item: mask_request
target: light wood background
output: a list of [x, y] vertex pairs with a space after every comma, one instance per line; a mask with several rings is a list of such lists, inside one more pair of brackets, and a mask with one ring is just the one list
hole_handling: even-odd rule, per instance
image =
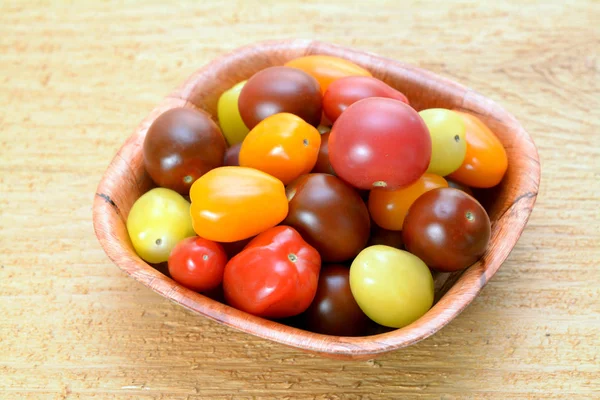
[[[0, 399], [25, 399], [335, 399], [587, 399], [600, 398], [600, 181], [600, 3], [596, 1], [551, 2], [379, 1], [367, 6], [350, 0], [308, 1], [189, 1], [170, 6], [165, 0], [143, 2], [67, 1], [32, 2], [0, 1]], [[91, 208], [97, 182], [116, 150], [153, 106], [192, 72], [216, 56], [245, 44], [269, 38], [313, 38], [367, 50], [423, 67], [463, 83], [500, 102], [521, 121], [538, 145], [542, 166], [541, 191], [529, 225], [509, 259], [478, 298], [465, 312], [438, 334], [414, 346], [368, 362], [344, 362], [319, 358], [228, 329], [178, 307], [129, 278], [108, 260], [93, 234]]]

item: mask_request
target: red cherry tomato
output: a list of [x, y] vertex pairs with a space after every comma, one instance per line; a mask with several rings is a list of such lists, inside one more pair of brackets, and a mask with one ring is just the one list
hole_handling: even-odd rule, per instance
[[200, 292], [214, 289], [220, 285], [223, 279], [224, 270], [227, 262], [227, 256], [222, 246], [215, 242], [198, 237], [189, 237], [179, 242], [173, 249], [168, 260], [168, 269], [171, 276], [175, 281], [192, 290]]
[[402, 102], [394, 99], [373, 97], [358, 101], [347, 108], [333, 125], [329, 139], [329, 156], [331, 164], [338, 177], [360, 189], [371, 189], [375, 187], [382, 187], [393, 189], [404, 187], [416, 181], [428, 168], [431, 156], [432, 145], [428, 129], [423, 120], [413, 108]]
[[231, 306], [251, 314], [267, 318], [284, 318], [297, 315], [305, 311], [311, 303], [316, 293], [321, 263], [320, 255], [313, 247], [306, 243], [297, 231], [291, 227], [282, 225], [271, 228], [260, 234], [251, 241], [242, 252], [230, 260], [225, 269], [223, 285], [226, 300]]

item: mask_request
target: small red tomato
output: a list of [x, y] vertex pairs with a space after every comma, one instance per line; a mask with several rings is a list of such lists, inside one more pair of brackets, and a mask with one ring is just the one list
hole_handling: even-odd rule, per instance
[[404, 103], [409, 104], [407, 97], [402, 93], [376, 78], [368, 76], [349, 76], [334, 81], [328, 88], [323, 97], [323, 108], [325, 115], [331, 122], [335, 122], [345, 109], [356, 102], [363, 99], [373, 97], [380, 97], [396, 99]]
[[428, 129], [423, 120], [413, 108], [402, 102], [394, 99], [373, 97], [358, 101], [347, 108], [333, 125], [329, 140], [329, 156], [331, 164], [338, 177], [360, 189], [370, 189], [378, 187], [397, 189], [408, 185], [419, 179], [427, 169], [430, 163], [432, 146]]
[[254, 315], [267, 318], [283, 318], [295, 316], [305, 311], [315, 296], [321, 264], [321, 259], [318, 251], [305, 242], [298, 232], [291, 227], [282, 225], [268, 229], [254, 238], [243, 251], [229, 261], [225, 269], [223, 285], [226, 300], [231, 306]]
[[200, 292], [214, 289], [220, 285], [223, 279], [224, 270], [227, 262], [227, 256], [221, 245], [215, 242], [198, 237], [189, 237], [179, 242], [173, 249], [168, 260], [168, 269], [171, 276], [175, 281], [192, 290]]
[[329, 158], [329, 148], [328, 143], [330, 135], [330, 132], [326, 132], [321, 135], [321, 141], [317, 161], [312, 171], [314, 173], [326, 173], [336, 175], [330, 163]]

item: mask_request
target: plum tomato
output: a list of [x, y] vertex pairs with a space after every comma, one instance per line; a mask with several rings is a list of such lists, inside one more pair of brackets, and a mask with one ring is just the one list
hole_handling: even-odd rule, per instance
[[173, 249], [168, 260], [168, 268], [170, 275], [175, 281], [189, 289], [199, 292], [209, 291], [218, 287], [222, 282], [225, 266], [227, 262], [227, 256], [222, 246], [215, 242], [198, 237], [190, 237], [179, 242]]
[[321, 142], [317, 159], [317, 161], [312, 171], [312, 172], [317, 173], [326, 173], [330, 174], [335, 175], [335, 172], [331, 166], [329, 158], [329, 148], [328, 144], [330, 135], [330, 130], [321, 135]]
[[466, 127], [466, 154], [462, 165], [450, 175], [451, 178], [470, 187], [483, 188], [490, 188], [499, 184], [503, 178], [508, 166], [508, 162], [506, 152], [501, 142], [496, 136], [480, 119], [473, 115], [455, 111], [462, 119]]
[[485, 253], [491, 234], [490, 220], [485, 210], [476, 199], [460, 190], [452, 188], [439, 188], [430, 191], [419, 197], [412, 205], [405, 219], [403, 229], [403, 237], [406, 249], [420, 258], [431, 268], [435, 270], [448, 272], [460, 270], [470, 266], [475, 262]]
[[242, 81], [223, 93], [219, 98], [217, 108], [218, 120], [223, 134], [229, 145], [232, 146], [243, 141], [245, 137], [248, 133], [249, 129], [244, 123], [240, 114], [238, 106], [238, 100], [242, 89], [247, 81]]
[[415, 200], [424, 193], [430, 190], [440, 187], [447, 187], [448, 185], [445, 179], [436, 175], [426, 173], [415, 182], [408, 186], [400, 189], [390, 190], [377, 188], [370, 191], [368, 203], [370, 214], [374, 222], [381, 227], [389, 230], [400, 231], [403, 225], [405, 217], [410, 207]]
[[310, 75], [299, 69], [279, 66], [264, 69], [253, 75], [243, 87], [239, 97], [238, 104], [240, 114], [246, 126], [252, 130], [259, 122], [272, 115], [279, 113], [290, 113], [298, 116], [315, 127], [320, 124], [322, 113], [322, 99], [318, 82]]
[[234, 145], [233, 145], [226, 150], [224, 158], [224, 165], [227, 166], [239, 166], [239, 155], [241, 148], [242, 143], [238, 143]]
[[349, 276], [349, 267], [337, 264], [323, 266], [320, 273], [316, 294], [312, 303], [303, 315], [306, 328], [313, 332], [330, 335], [341, 336], [361, 336], [365, 334], [370, 322], [369, 318], [364, 314], [356, 302], [350, 289]]
[[338, 79], [349, 76], [373, 76], [370, 72], [350, 61], [336, 57], [324, 55], [310, 55], [291, 60], [285, 64], [285, 66], [299, 69], [304, 71], [314, 77], [318, 81], [322, 94], [326, 92], [330, 84]]
[[136, 253], [146, 262], [156, 264], [167, 261], [172, 250], [178, 242], [188, 237], [195, 236], [190, 215], [190, 203], [175, 191], [165, 188], [154, 188], [144, 194], [135, 201], [127, 217], [127, 230]]
[[226, 142], [219, 128], [207, 113], [202, 111], [188, 108], [174, 108], [163, 113], [152, 123], [145, 137], [143, 147], [144, 165], [146, 170], [154, 182], [159, 186], [174, 190], [182, 194], [187, 195], [193, 182], [211, 169], [221, 166], [226, 148]]
[[360, 100], [371, 97], [382, 97], [395, 99], [408, 104], [408, 100], [404, 94], [393, 88], [382, 81], [376, 78], [368, 76], [351, 76], [339, 79], [332, 83], [328, 88], [323, 97], [323, 109], [326, 116], [331, 122], [335, 122], [345, 109], [352, 104]]
[[250, 132], [242, 144], [239, 157], [240, 165], [257, 169], [267, 173], [279, 179], [286, 185], [301, 175], [308, 173], [313, 169], [318, 157], [321, 140], [321, 136], [317, 129], [295, 115], [288, 113], [279, 113], [268, 117], [260, 122]]
[[355, 187], [362, 189], [371, 189], [377, 187], [396, 189], [406, 186], [416, 181], [426, 170], [431, 160], [431, 139], [424, 121], [414, 109], [405, 103], [394, 99], [373, 97], [361, 100], [349, 106], [333, 125], [329, 140], [329, 153], [331, 165], [338, 176]]
[[321, 265], [320, 255], [313, 247], [306, 243], [297, 231], [290, 227], [282, 225], [268, 229], [257, 236], [246, 246], [244, 250], [230, 260], [225, 267], [223, 286], [225, 297], [229, 305], [254, 315], [269, 318], [285, 318], [297, 315], [305, 311], [312, 302], [316, 292]]
[[190, 190], [191, 206], [190, 211], [195, 232], [201, 237], [219, 242], [232, 242], [242, 240], [254, 236], [263, 231], [278, 224], [286, 217], [288, 210], [288, 203], [283, 183], [278, 179], [264, 172], [252, 168], [227, 166], [215, 169], [204, 175], [193, 184]]
[[283, 223], [297, 229], [304, 239], [318, 250], [324, 262], [341, 262], [350, 259], [359, 253], [365, 246], [369, 237], [370, 221], [368, 210], [364, 202], [356, 191], [350, 186], [333, 175], [325, 174], [308, 174], [302, 176], [290, 184], [286, 189], [287, 196], [289, 200], [289, 212]]
[[394, 328], [401, 328], [410, 324], [420, 318], [431, 308], [434, 298], [434, 282], [430, 271], [426, 264], [416, 256], [409, 252], [382, 245], [376, 245], [365, 248], [353, 261], [350, 270], [350, 285], [353, 296], [364, 313], [371, 319], [381, 325]]
[[425, 122], [431, 136], [432, 147], [431, 160], [427, 172], [441, 176], [445, 176], [457, 170], [463, 162], [466, 154], [466, 142], [465, 125], [461, 117], [455, 112], [451, 110], [439, 108], [433, 108], [420, 111], [419, 113]]

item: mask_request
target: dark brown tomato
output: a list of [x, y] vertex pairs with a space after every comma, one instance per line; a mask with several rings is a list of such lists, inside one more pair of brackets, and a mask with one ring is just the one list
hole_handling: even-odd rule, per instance
[[393, 231], [385, 229], [380, 227], [373, 222], [371, 225], [371, 235], [368, 242], [367, 246], [378, 245], [384, 245], [396, 248], [404, 251], [404, 247], [402, 235], [402, 231]]
[[205, 113], [201, 111], [187, 108], [175, 108], [165, 112], [157, 118], [149, 128], [144, 141], [143, 150], [145, 168], [152, 179], [158, 186], [174, 190], [182, 194], [187, 195], [193, 182], [210, 170], [222, 165], [226, 147], [226, 142], [217, 124]]
[[467, 186], [447, 178], [446, 179], [448, 186], [453, 188], [458, 189], [472, 196], [473, 196], [473, 191]]
[[317, 173], [326, 173], [336, 175], [332, 168], [329, 159], [329, 152], [328, 143], [330, 132], [327, 132], [321, 135], [321, 142], [317, 161], [314, 168], [313, 168], [312, 172]]
[[250, 129], [254, 128], [260, 121], [272, 115], [285, 112], [297, 115], [313, 126], [318, 126], [321, 120], [322, 112], [322, 98], [319, 85], [315, 78], [301, 70], [295, 68], [278, 66], [267, 68], [258, 72], [251, 77], [244, 86], [238, 100], [238, 107], [242, 118], [246, 126]]
[[361, 310], [354, 298], [351, 291], [349, 281], [349, 267], [341, 265], [333, 264], [324, 266], [320, 273], [316, 295], [312, 303], [304, 314], [305, 326], [310, 331], [323, 334], [339, 336], [361, 336], [365, 334], [370, 325], [370, 320]]
[[235, 144], [227, 149], [225, 153], [224, 160], [224, 165], [227, 166], [239, 166], [239, 155], [242, 143], [240, 143], [242, 142]]
[[461, 270], [468, 267], [478, 260], [484, 253], [490, 240], [491, 232], [490, 220], [485, 210], [476, 199], [462, 191], [454, 188], [439, 188], [430, 191], [419, 197], [411, 206], [403, 224], [403, 238], [406, 249], [424, 261], [431, 269], [446, 272]]
[[370, 227], [370, 219], [367, 207], [357, 192], [350, 186], [333, 175], [316, 173], [304, 175], [294, 181], [285, 189], [289, 200], [289, 212], [283, 224], [295, 227], [305, 240], [319, 251], [324, 262], [340, 262], [351, 259], [359, 253], [365, 246], [369, 237]]

